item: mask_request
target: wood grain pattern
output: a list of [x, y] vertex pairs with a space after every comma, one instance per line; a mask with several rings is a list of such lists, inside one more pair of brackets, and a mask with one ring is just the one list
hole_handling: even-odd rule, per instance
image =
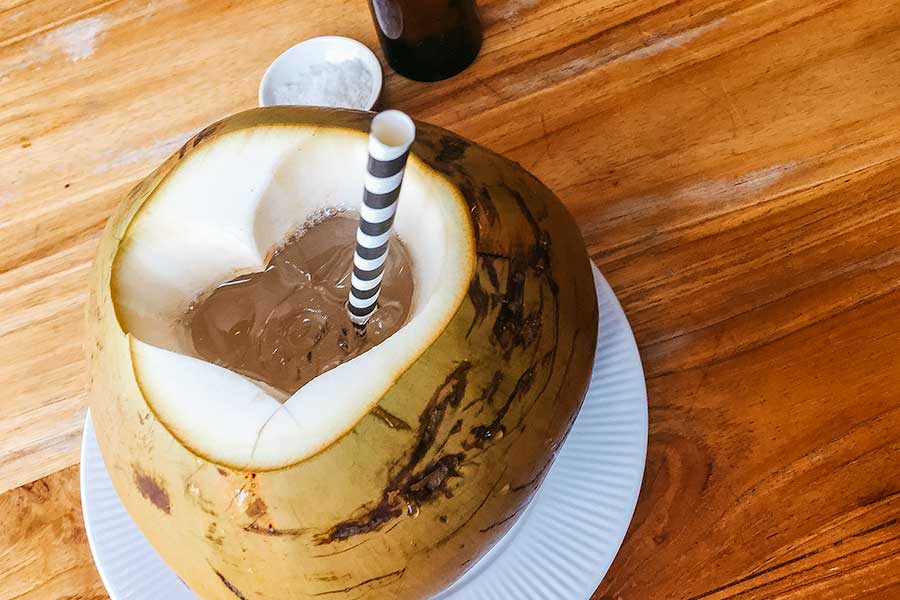
[[[900, 4], [860, 0], [490, 0], [481, 3], [488, 36], [481, 57], [464, 75], [439, 84], [418, 84], [387, 72], [384, 103], [465, 135], [524, 164], [558, 193], [580, 222], [590, 250], [624, 304], [644, 358], [650, 397], [650, 446], [644, 488], [627, 541], [594, 599], [900, 598], [900, 591], [900, 234]], [[0, 3], [0, 382], [0, 491], [0, 598], [102, 598], [81, 529], [75, 467], [84, 404], [81, 320], [87, 266], [106, 216], [125, 191], [203, 124], [255, 104], [257, 80], [270, 60], [296, 40], [323, 32], [353, 36], [375, 48], [375, 34], [361, 0], [231, 3], [170, 0], [8, 0]]]
[[26, 600], [76, 599], [83, 600], [99, 600], [107, 597], [98, 576], [90, 555], [80, 509], [78, 467], [73, 466], [34, 482], [7, 492], [0, 497], [0, 514], [5, 516], [0, 534], [0, 597]]

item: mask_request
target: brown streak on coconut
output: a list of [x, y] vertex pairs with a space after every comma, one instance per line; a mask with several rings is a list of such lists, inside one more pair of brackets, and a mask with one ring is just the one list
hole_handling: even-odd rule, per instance
[[407, 486], [404, 495], [408, 502], [413, 501], [417, 505], [425, 504], [431, 500], [440, 492], [449, 497], [450, 494], [446, 486], [448, 479], [461, 476], [458, 469], [465, 456], [461, 453], [441, 457], [421, 475]]
[[479, 265], [488, 276], [492, 287], [497, 291], [500, 287], [500, 281], [494, 261], [502, 260], [508, 263], [506, 289], [505, 293], [484, 291], [479, 274], [475, 275], [469, 288], [468, 297], [476, 311], [466, 335], [467, 340], [474, 330], [484, 321], [485, 317], [499, 305], [502, 311], [494, 324], [493, 334], [504, 350], [504, 356], [509, 357], [514, 348], [527, 346], [529, 332], [541, 324], [539, 319], [530, 321], [522, 316], [525, 281], [525, 269], [534, 259], [512, 259], [508, 256], [483, 252], [478, 252]]
[[467, 383], [467, 375], [472, 366], [468, 361], [461, 361], [435, 391], [420, 418], [416, 445], [410, 450], [408, 459], [390, 479], [375, 507], [358, 516], [347, 519], [333, 526], [328, 532], [317, 536], [317, 544], [327, 544], [348, 539], [354, 536], [378, 530], [389, 521], [403, 515], [402, 500], [420, 503], [430, 501], [439, 489], [446, 491], [444, 487], [448, 478], [457, 475], [456, 469], [463, 459], [457, 455], [445, 456], [432, 463], [417, 475], [413, 471], [434, 445], [441, 425], [449, 408], [457, 408], [465, 394]]
[[196, 148], [201, 142], [210, 137], [217, 131], [221, 122], [217, 122], [210, 125], [205, 128], [195, 135], [191, 143], [191, 148]]
[[523, 310], [526, 277], [525, 272], [525, 261], [517, 257], [510, 261], [506, 284], [506, 291], [500, 301], [500, 310], [492, 330], [492, 337], [503, 350], [504, 357], [509, 358], [516, 347], [524, 345], [525, 337], [523, 330], [524, 323]]
[[224, 542], [224, 535], [217, 535], [217, 525], [214, 521], [208, 528], [205, 537], [206, 539], [215, 544], [221, 546]]
[[[511, 492], [519, 492], [531, 487], [539, 484], [556, 457], [556, 452], [568, 433], [574, 423], [574, 416], [567, 424], [565, 435], [551, 449], [551, 454], [533, 477], [524, 483], [509, 488]], [[575, 332], [572, 339], [572, 344], [563, 374], [562, 381], [566, 381], [568, 376], [569, 366], [572, 362], [572, 356], [577, 346], [579, 335], [584, 331], [578, 327]], [[515, 428], [521, 427], [534, 404], [534, 401], [520, 418]], [[538, 396], [542, 395], [544, 390], [542, 389]]]
[[[502, 438], [506, 430], [502, 424], [502, 420], [517, 397], [526, 395], [534, 382], [525, 375], [532, 375], [539, 364], [548, 374], [543, 385], [527, 408], [523, 411], [513, 430], [521, 428], [531, 410], [546, 390], [552, 379], [552, 366], [556, 361], [559, 332], [558, 287], [556, 283], [551, 277], [547, 276], [546, 281], [554, 298], [554, 311], [556, 323], [554, 331], [555, 340], [552, 350], [544, 354], [540, 361], [534, 361], [518, 380], [513, 392], [508, 398], [492, 423], [475, 427], [471, 430], [474, 440], [464, 442], [463, 447], [469, 449], [476, 447], [483, 450], [492, 442]], [[519, 491], [538, 482], [552, 461], [552, 455], [532, 478], [526, 483], [516, 487], [514, 491]], [[576, 346], [580, 330], [575, 330], [566, 369], [562, 380], [565, 381], [572, 355]], [[549, 252], [549, 245], [537, 244], [533, 256], [532, 266], [542, 264], [539, 250], [542, 246]], [[540, 307], [537, 311], [538, 316], [543, 314], [544, 308], [543, 288], [540, 288]], [[539, 274], [544, 275], [550, 272], [540, 269]], [[522, 202], [520, 206], [524, 213], [527, 209]], [[527, 388], [520, 389], [522, 383], [527, 383]], [[529, 340], [527, 346], [536, 340]], [[544, 237], [537, 233], [535, 237]], [[529, 212], [529, 220], [533, 221]], [[535, 337], [541, 337], [538, 332]]]
[[247, 598], [231, 583], [218, 571], [214, 569], [214, 571], [218, 577], [228, 590], [234, 594], [239, 600], [247, 600]]
[[338, 590], [335, 590], [312, 594], [313, 597], [317, 597], [329, 595], [345, 593], [359, 588], [366, 585], [382, 581], [389, 578], [394, 578], [398, 579], [402, 578], [406, 570], [405, 568], [377, 577], [366, 580], [358, 584]]
[[275, 528], [271, 525], [264, 528], [260, 527], [255, 521], [242, 529], [246, 532], [264, 536], [277, 537], [298, 537], [310, 533], [311, 530], [307, 528], [281, 529]]
[[487, 220], [490, 225], [495, 225], [499, 217], [499, 214], [495, 205], [491, 198], [490, 193], [486, 185], [482, 185], [479, 189], [476, 199], [477, 204], [484, 213]]
[[397, 506], [392, 506], [391, 501], [386, 494], [375, 507], [359, 517], [348, 519], [335, 525], [327, 533], [316, 536], [316, 544], [321, 545], [343, 541], [355, 536], [379, 530], [385, 524], [395, 518], [400, 517], [403, 513], [403, 509]]
[[492, 496], [497, 486], [504, 476], [507, 471], [504, 469], [494, 483], [487, 494], [484, 497], [479, 504], [470, 514], [467, 518], [450, 532], [441, 538], [435, 545], [436, 546], [442, 545], [452, 538], [475, 518], [475, 517], [481, 510]]
[[[406, 465], [401, 468], [396, 479], [407, 477], [423, 458], [434, 443], [440, 426], [446, 414], [448, 407], [457, 408], [464, 397], [468, 381], [467, 375], [472, 366], [468, 361], [461, 361], [436, 390], [420, 417], [418, 441]], [[449, 393], [442, 397], [442, 393], [449, 389]]]
[[259, 497], [255, 497], [253, 501], [246, 507], [245, 514], [252, 519], [257, 519], [267, 513], [268, 508], [265, 502]]
[[361, 546], [369, 541], [371, 541], [367, 539], [356, 544], [338, 551], [328, 553], [313, 555], [314, 558], [320, 558], [331, 557], [345, 553], [353, 550]]
[[[490, 282], [495, 289], [500, 287], [499, 278], [493, 260], [485, 260], [483, 264], [485, 271], [488, 275]], [[496, 259], [509, 260], [508, 256], [492, 255], [485, 253], [479, 253], [479, 257]]]
[[[528, 407], [522, 412], [518, 420], [512, 429], [517, 429], [521, 427], [524, 421], [530, 413], [535, 404], [545, 392], [552, 379], [552, 370], [546, 378], [540, 390], [535, 395]], [[539, 365], [543, 368], [548, 369], [555, 362], [556, 352], [556, 347], [551, 351], [545, 353], [541, 359], [531, 364], [531, 368], [535, 368]]]
[[[576, 329], [572, 337], [572, 342], [568, 357], [561, 381], [566, 382], [572, 362], [573, 355], [578, 344], [578, 339], [584, 332], [584, 328], [576, 328]], [[560, 440], [564, 440], [568, 433], [574, 423], [574, 419], [577, 415], [577, 413], [570, 418], [565, 431], [565, 435]], [[527, 412], [521, 419], [517, 426], [518, 427], [527, 415]]]
[[370, 413], [370, 415], [377, 418], [391, 429], [407, 431], [412, 431], [411, 427], [407, 422], [379, 406], [375, 406]]
[[140, 494], [158, 508], [167, 514], [171, 513], [170, 499], [168, 494], [161, 484], [152, 477], [142, 472], [136, 465], [134, 468], [133, 477], [135, 484]]
[[482, 533], [486, 533], [491, 530], [497, 527], [500, 527], [514, 518], [521, 512], [521, 509], [515, 511], [511, 514], [503, 519], [490, 525], [485, 528], [478, 530]]
[[468, 443], [470, 448], [474, 447], [483, 448], [492, 441], [499, 438], [505, 433], [505, 429], [502, 424], [503, 419], [514, 402], [529, 392], [532, 386], [534, 378], [535, 365], [531, 365], [522, 374], [517, 381], [512, 391], [495, 417], [494, 421], [490, 423], [476, 426], [471, 431], [474, 440]]
[[476, 274], [468, 290], [468, 298], [474, 308], [475, 314], [466, 334], [466, 339], [468, 339], [473, 331], [479, 324], [483, 322], [493, 304], [492, 296], [486, 293], [480, 283], [478, 274]]
[[552, 454], [538, 470], [537, 474], [528, 481], [522, 484], [517, 485], [510, 488], [510, 492], [518, 492], [538, 483], [543, 475], [552, 463], [555, 457]]
[[[531, 479], [524, 483], [511, 488], [511, 492], [518, 492], [523, 490], [532, 486], [536, 486], [542, 479], [547, 470], [554, 460], [556, 451], [561, 443], [559, 443], [552, 448], [551, 454], [535, 475]], [[572, 339], [572, 343], [564, 372], [561, 380], [566, 381], [568, 376], [569, 368], [572, 362], [572, 357], [577, 346], [579, 335], [583, 332], [580, 328], [575, 331]], [[523, 426], [525, 420], [528, 416], [537, 401], [544, 392], [550, 380], [549, 376], [541, 390], [528, 408], [524, 411], [519, 420], [513, 429], [517, 429]], [[574, 418], [568, 422], [566, 430], [566, 437], [574, 422]], [[556, 352], [556, 347], [554, 347], [553, 356], [553, 360], [555, 360]], [[564, 440], [565, 436], [560, 439]]]
[[[532, 249], [526, 255], [509, 259], [505, 293], [499, 301], [501, 306], [500, 312], [495, 322], [492, 335], [505, 351], [505, 356], [510, 356], [515, 347], [523, 348], [529, 346], [538, 335], [542, 327], [541, 318], [543, 314], [543, 288], [541, 288], [540, 307], [532, 313], [524, 314], [524, 305], [525, 285], [527, 280], [526, 271], [530, 269], [546, 280], [556, 302], [555, 316], [558, 332], [558, 286], [550, 274], [550, 238], [548, 233], [543, 230], [521, 194], [504, 184], [502, 188], [514, 199], [534, 238]], [[489, 275], [496, 289], [499, 282], [493, 263], [490, 263]], [[476, 306], [476, 317], [480, 316]], [[482, 261], [485, 266], [489, 261]]]
[[[359, 518], [347, 521], [332, 528], [327, 537], [320, 537], [318, 543], [328, 543], [347, 539], [352, 536], [377, 530], [387, 522], [402, 515], [398, 500], [405, 499], [409, 506], [417, 506], [428, 503], [440, 493], [448, 497], [447, 481], [453, 477], [460, 477], [459, 468], [466, 458], [464, 452], [444, 456], [435, 461], [400, 489], [398, 485], [389, 486], [378, 505], [366, 515], [367, 521]], [[528, 393], [533, 386], [536, 364], [532, 363], [520, 377], [493, 421], [487, 425], [477, 426], [471, 430], [474, 440], [462, 442], [463, 449], [477, 448], [482, 451], [491, 443], [502, 438], [504, 429], [501, 423], [513, 404]], [[429, 415], [429, 420], [420, 418], [420, 442], [413, 452], [411, 461], [401, 471], [401, 475], [408, 473], [409, 467], [418, 463], [434, 442], [438, 428], [445, 417], [447, 406], [457, 407], [466, 389], [455, 384], [450, 395], [444, 401], [435, 405], [436, 410], [426, 411], [422, 416]], [[497, 371], [490, 384], [482, 393], [481, 399], [493, 398], [503, 378], [502, 372]], [[470, 516], [458, 529], [466, 525], [485, 504], [490, 495], [489, 493]], [[450, 376], [432, 398], [431, 407], [450, 383]], [[457, 421], [447, 438], [459, 432], [461, 422]], [[549, 353], [540, 361], [545, 363]], [[438, 451], [446, 444], [446, 439]]]
[[504, 372], [498, 369], [494, 374], [491, 381], [483, 390], [479, 397], [471, 401], [463, 408], [463, 412], [468, 411], [472, 406], [476, 404], [480, 405], [479, 414], [483, 409], [485, 404], [492, 405], [496, 394], [504, 378]]
[[440, 150], [434, 159], [439, 163], [446, 166], [449, 163], [458, 161], [464, 157], [466, 150], [470, 144], [467, 140], [459, 137], [449, 135], [445, 135], [440, 138]]
[[[519, 428], [531, 409], [543, 394], [551, 381], [558, 351], [559, 331], [559, 286], [552, 276], [549, 268], [551, 247], [549, 234], [543, 230], [521, 194], [507, 185], [501, 186], [516, 200], [516, 204], [531, 229], [534, 240], [532, 250], [526, 257], [527, 267], [543, 279], [549, 288], [554, 302], [554, 343], [550, 352], [544, 355], [541, 365], [548, 374], [540, 391], [519, 420], [514, 428]], [[503, 332], [512, 330], [514, 334], [508, 342], [522, 348], [527, 347], [538, 339], [542, 332], [541, 316], [544, 315], [544, 291], [542, 286], [539, 290], [539, 307], [523, 319], [519, 318], [517, 323], [516, 315], [521, 317], [522, 303], [503, 304], [503, 309], [512, 306], [505, 314], [502, 308], [494, 328], [495, 336], [498, 329]], [[517, 297], [510, 293], [510, 276], [517, 267], [511, 264], [507, 285], [506, 302], [511, 301], [510, 296]], [[490, 434], [493, 429], [479, 429], [480, 434]], [[577, 340], [577, 331], [569, 357], [574, 350]], [[501, 324], [500, 320], [505, 317], [512, 322]], [[522, 294], [524, 296], [524, 282], [525, 278], [523, 273]], [[533, 362], [532, 368], [538, 366]], [[508, 410], [508, 405], [503, 411]]]
[[439, 546], [445, 543], [452, 538], [467, 525], [472, 521], [472, 520], [484, 506], [490, 498], [492, 494], [488, 493], [482, 500], [473, 512], [461, 523], [449, 533], [438, 541], [434, 546]]
[[[501, 252], [488, 249], [479, 249], [476, 252], [477, 259], [493, 259], [507, 261], [511, 260], [509, 256]], [[494, 274], [490, 277], [495, 288], [499, 287], [499, 281], [496, 280], [496, 271]], [[476, 276], [480, 273], [481, 269], [476, 269]], [[494, 270], [493, 265], [491, 262], [491, 269]]]
[[458, 419], [451, 428], [444, 439], [441, 443], [435, 450], [433, 453], [434, 456], [440, 455], [454, 436], [461, 431], [462, 427], [462, 419]]
[[309, 579], [326, 582], [334, 582], [349, 578], [349, 575], [342, 575], [340, 576], [333, 573], [327, 574], [312, 574]]

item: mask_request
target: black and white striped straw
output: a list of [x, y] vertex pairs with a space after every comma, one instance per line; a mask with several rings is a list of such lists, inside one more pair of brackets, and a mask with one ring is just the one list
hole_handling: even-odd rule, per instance
[[374, 117], [370, 131], [368, 147], [368, 162], [363, 199], [360, 209], [360, 215], [348, 307], [350, 319], [355, 325], [365, 325], [375, 310], [380, 290], [401, 185], [410, 147], [415, 137], [415, 126], [411, 118], [401, 111], [389, 110], [380, 113]]

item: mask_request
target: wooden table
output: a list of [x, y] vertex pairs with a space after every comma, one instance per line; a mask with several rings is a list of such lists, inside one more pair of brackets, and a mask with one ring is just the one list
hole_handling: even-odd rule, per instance
[[[625, 544], [594, 599], [900, 598], [900, 3], [890, 0], [491, 0], [481, 3], [487, 35], [482, 56], [463, 76], [437, 84], [414, 83], [387, 72], [385, 104], [458, 132], [524, 164], [555, 190], [577, 217], [591, 252], [626, 308], [642, 353], [649, 387], [650, 447], [641, 498]], [[85, 406], [81, 318], [89, 263], [104, 220], [130, 187], [205, 123], [255, 104], [259, 76], [277, 53], [300, 39], [319, 34], [344, 34], [378, 46], [363, 1], [264, 0], [228, 3], [175, 0], [4, 0], [0, 7], [0, 492], [0, 599], [106, 598], [87, 548], [78, 499], [78, 451]]]

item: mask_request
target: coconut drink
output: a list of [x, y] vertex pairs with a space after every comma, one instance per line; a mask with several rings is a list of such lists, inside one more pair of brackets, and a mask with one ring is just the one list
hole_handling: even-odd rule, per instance
[[[205, 128], [131, 192], [110, 220], [101, 239], [92, 275], [87, 317], [91, 377], [90, 404], [98, 442], [115, 489], [129, 513], [159, 554], [200, 598], [218, 600], [304, 599], [313, 597], [392, 599], [428, 598], [456, 580], [509, 530], [535, 493], [576, 416], [587, 388], [596, 340], [597, 309], [589, 260], [578, 228], [558, 198], [519, 165], [437, 127], [419, 124], [403, 178], [390, 258], [406, 257], [408, 284], [385, 277], [383, 305], [402, 297], [400, 317], [345, 360], [307, 368], [303, 352], [281, 358], [302, 378], [266, 380], [266, 368], [225, 360], [197, 337], [201, 327], [210, 340], [220, 319], [198, 317], [223, 283], [257, 282], [291, 251], [291, 243], [341, 237], [335, 233], [312, 235], [328, 219], [355, 214], [365, 185], [370, 113], [297, 107], [274, 107], [241, 113]], [[289, 330], [306, 301], [297, 299], [271, 331]], [[301, 340], [312, 331], [339, 332], [338, 315], [328, 314], [329, 324], [294, 333]], [[265, 332], [246, 348], [260, 348]]]

